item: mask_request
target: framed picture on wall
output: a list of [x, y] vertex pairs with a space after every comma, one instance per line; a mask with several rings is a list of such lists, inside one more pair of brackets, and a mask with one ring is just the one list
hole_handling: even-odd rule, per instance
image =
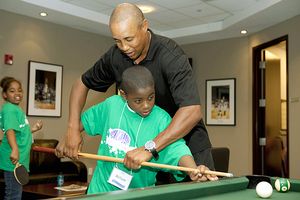
[[40, 62], [34, 61], [29, 61], [28, 82], [28, 92], [27, 99], [28, 97], [27, 106], [27, 116], [40, 116], [57, 117], [61, 117], [62, 88], [62, 84], [63, 66], [61, 65]]
[[222, 79], [206, 80], [206, 125], [223, 125], [234, 126], [236, 122], [235, 99], [236, 94], [235, 93], [235, 87], [236, 78], [231, 78], [227, 79]]

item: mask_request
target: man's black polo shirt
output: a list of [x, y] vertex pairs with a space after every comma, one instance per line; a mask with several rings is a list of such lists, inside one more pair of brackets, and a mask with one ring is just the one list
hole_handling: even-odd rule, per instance
[[[151, 71], [155, 81], [156, 101], [156, 105], [157, 105], [164, 109], [173, 117], [179, 107], [194, 105], [200, 105], [200, 100], [196, 82], [192, 72], [192, 69], [189, 63], [188, 58], [180, 47], [172, 40], [155, 34], [151, 32], [151, 41], [147, 56], [139, 65], [145, 66]], [[125, 69], [134, 65], [136, 63], [120, 51], [116, 45], [114, 45], [96, 62], [94, 66], [87, 71], [82, 76], [82, 80], [86, 87], [97, 91], [104, 92], [114, 83], [120, 84], [122, 74]], [[208, 135], [202, 119], [185, 138], [192, 152], [192, 154], [211, 147]]]

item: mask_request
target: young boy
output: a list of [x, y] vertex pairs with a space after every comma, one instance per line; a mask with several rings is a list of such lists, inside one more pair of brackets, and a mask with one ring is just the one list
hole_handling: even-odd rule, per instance
[[[98, 154], [119, 158], [124, 158], [127, 151], [131, 150], [137, 147], [145, 145], [145, 149], [153, 154], [152, 162], [162, 163], [172, 165], [178, 165], [186, 167], [197, 168], [190, 151], [183, 139], [176, 141], [158, 153], [151, 151], [151, 140], [169, 125], [171, 118], [167, 112], [160, 108], [154, 105], [155, 101], [155, 87], [153, 78], [151, 73], [147, 68], [137, 65], [125, 70], [122, 75], [122, 81], [120, 91], [121, 96], [115, 95], [105, 100], [105, 101], [90, 108], [82, 114], [81, 119], [82, 125], [86, 133], [90, 135], [101, 135], [101, 143], [98, 150]], [[128, 169], [123, 164], [103, 161], [98, 162], [88, 189], [88, 194], [95, 193], [112, 191], [121, 189], [125, 190], [128, 188], [138, 188], [150, 186], [154, 186], [156, 179], [155, 177], [159, 169], [143, 167], [137, 170]], [[190, 178], [197, 181], [202, 180], [200, 172], [204, 170], [205, 166], [198, 166], [199, 172], [189, 173]], [[185, 172], [171, 171], [178, 180], [185, 178]]]

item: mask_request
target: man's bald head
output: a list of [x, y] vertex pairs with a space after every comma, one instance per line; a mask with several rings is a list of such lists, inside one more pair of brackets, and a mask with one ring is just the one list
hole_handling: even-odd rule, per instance
[[136, 5], [128, 3], [121, 3], [123, 4], [119, 4], [113, 11], [110, 17], [109, 25], [111, 26], [111, 25], [115, 23], [119, 23], [126, 20], [130, 20], [130, 21], [135, 23], [138, 25], [142, 25], [143, 22], [145, 18], [141, 10]]

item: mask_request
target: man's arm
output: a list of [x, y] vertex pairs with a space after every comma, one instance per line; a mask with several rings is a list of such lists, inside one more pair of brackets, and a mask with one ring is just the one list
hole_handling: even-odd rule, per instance
[[201, 106], [199, 105], [190, 105], [192, 106], [187, 106], [179, 108], [175, 114], [171, 122], [167, 128], [157, 136], [154, 140], [156, 144], [156, 147], [157, 151], [160, 151], [168, 145], [185, 136], [192, 130], [201, 119], [202, 117], [201, 110]]
[[80, 123], [80, 116], [83, 108], [85, 104], [89, 89], [85, 86], [81, 80], [81, 78], [78, 78], [72, 87], [71, 92], [69, 99], [69, 112], [68, 127], [67, 132], [64, 137], [62, 141], [60, 141], [56, 148], [56, 155], [60, 157], [65, 156], [69, 157], [73, 159], [77, 159], [78, 157], [78, 153], [79, 147], [82, 141], [82, 138], [80, 134], [81, 130]]
[[[191, 106], [187, 106], [179, 108], [175, 114], [171, 122], [168, 127], [157, 136], [154, 140], [156, 144], [156, 148], [158, 152], [160, 151], [170, 144], [179, 139], [182, 138], [189, 133], [192, 129], [200, 120], [202, 116], [201, 111], [201, 105], [193, 105]], [[152, 154], [149, 152], [144, 150], [144, 146], [130, 151], [128, 151], [124, 159], [124, 163], [128, 168], [137, 169], [140, 167], [140, 163], [151, 160]]]

